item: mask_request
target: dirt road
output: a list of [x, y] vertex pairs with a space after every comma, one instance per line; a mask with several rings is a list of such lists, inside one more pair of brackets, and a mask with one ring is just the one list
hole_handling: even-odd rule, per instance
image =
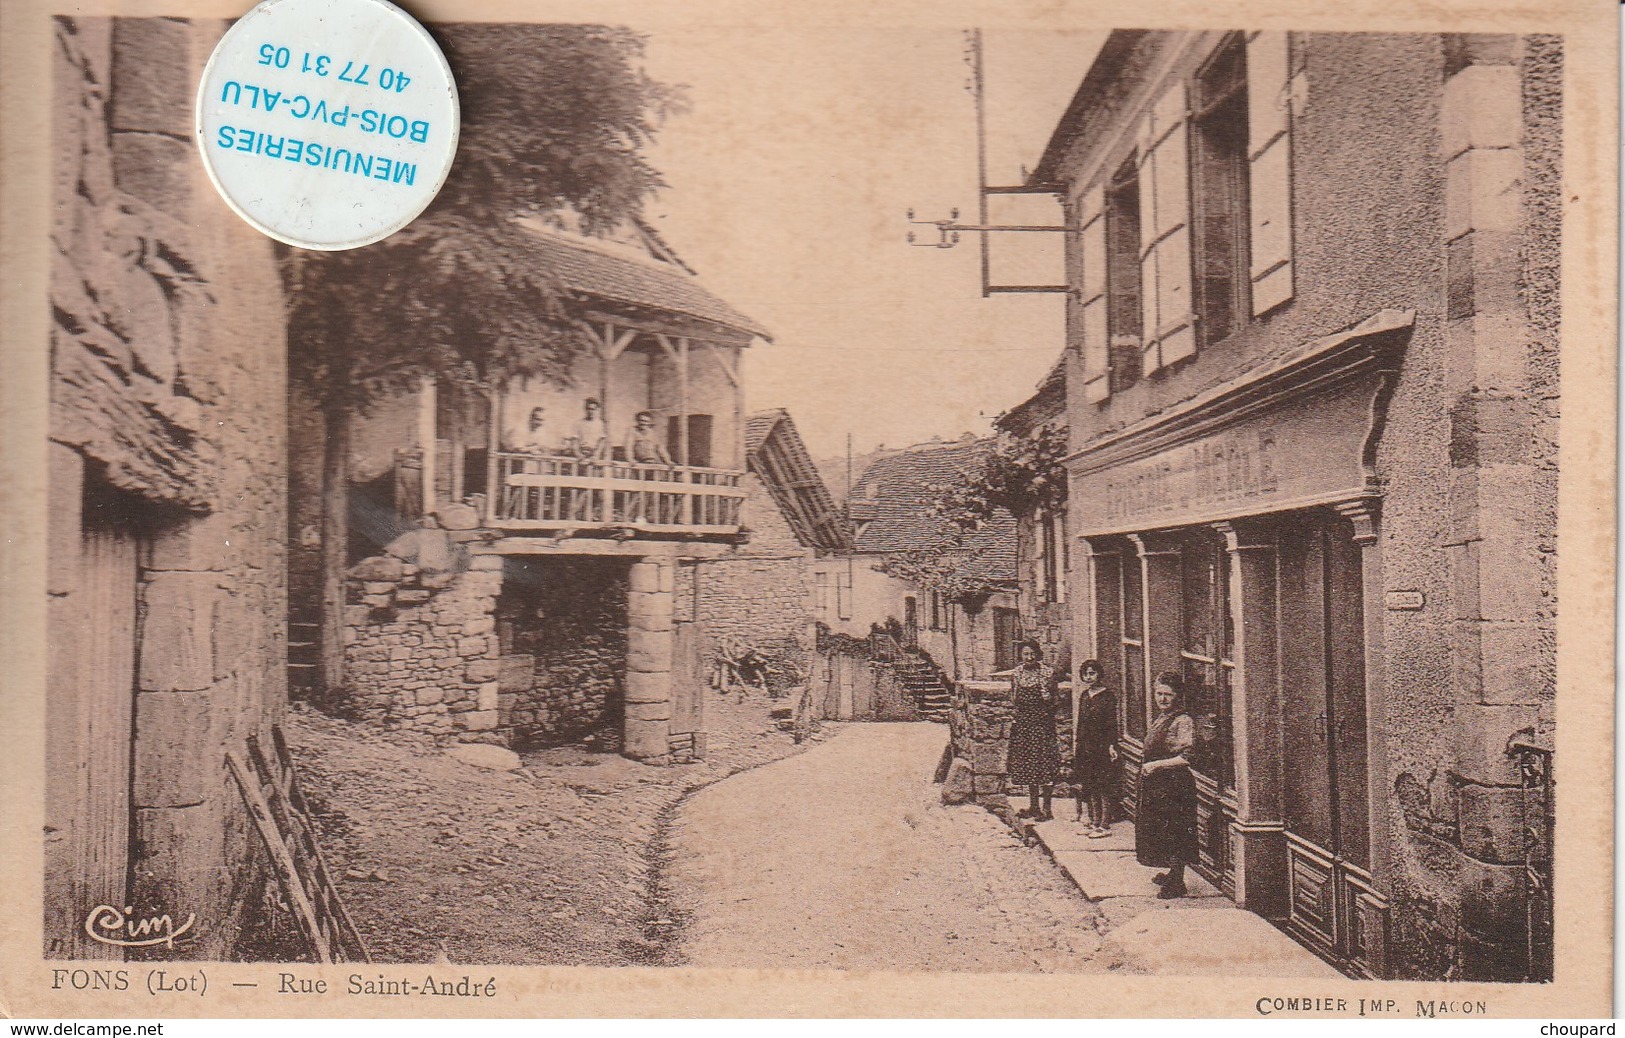
[[1021, 845], [1002, 822], [978, 806], [943, 807], [931, 778], [948, 734], [942, 725], [922, 724], [855, 724], [809, 752], [731, 777], [695, 794], [676, 814], [669, 879], [673, 905], [684, 920], [678, 951], [684, 964], [703, 967], [762, 967], [1029, 972], [1089, 972], [1117, 968], [1113, 961], [1096, 961], [1102, 945], [1094, 924], [1098, 914], [1041, 852]]

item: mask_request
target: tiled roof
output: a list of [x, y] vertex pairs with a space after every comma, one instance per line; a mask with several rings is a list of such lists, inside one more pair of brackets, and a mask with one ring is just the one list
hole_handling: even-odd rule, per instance
[[[873, 463], [854, 487], [851, 505], [854, 518], [866, 520], [854, 546], [860, 553], [887, 553], [930, 549], [954, 542], [958, 533], [952, 525], [932, 514], [940, 492], [980, 466], [990, 447], [989, 441], [981, 440], [938, 447], [917, 448], [885, 457]], [[1016, 580], [1015, 520], [1002, 511], [986, 527], [964, 537], [965, 559], [958, 570], [961, 574], [993, 580]]]
[[600, 243], [548, 228], [532, 220], [522, 220], [521, 225], [532, 234], [538, 258], [567, 289], [586, 296], [691, 317], [769, 340], [772, 336], [762, 326], [705, 289], [683, 266], [635, 253], [629, 246], [608, 242]]
[[781, 408], [753, 412], [747, 416], [745, 423], [745, 450], [747, 454], [758, 449], [779, 421], [788, 417], [788, 412]]
[[825, 551], [838, 551], [850, 547], [850, 530], [844, 516], [835, 505], [788, 412], [781, 408], [756, 412], [747, 416], [745, 424], [745, 450], [747, 467], [763, 481], [781, 512], [803, 545]]
[[1001, 511], [982, 529], [965, 537], [966, 559], [956, 568], [955, 574], [962, 577], [977, 578], [994, 582], [1014, 582], [1018, 580], [1016, 521], [1012, 516]]
[[850, 505], [854, 518], [867, 521], [855, 544], [861, 552], [884, 552], [926, 549], [939, 545], [952, 538], [951, 526], [931, 514], [939, 493], [979, 467], [990, 446], [985, 440], [935, 447], [915, 448], [881, 458], [872, 464], [854, 484]]

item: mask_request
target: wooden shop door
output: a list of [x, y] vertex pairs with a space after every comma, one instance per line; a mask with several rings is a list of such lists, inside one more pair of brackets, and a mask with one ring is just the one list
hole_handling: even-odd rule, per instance
[[1351, 526], [1338, 516], [1317, 516], [1283, 535], [1281, 558], [1282, 697], [1284, 770], [1284, 815], [1288, 855], [1288, 923], [1302, 939], [1337, 961], [1356, 962], [1363, 958], [1365, 938], [1359, 931], [1361, 902], [1374, 896], [1370, 872], [1364, 637], [1364, 597], [1360, 547], [1353, 542]]

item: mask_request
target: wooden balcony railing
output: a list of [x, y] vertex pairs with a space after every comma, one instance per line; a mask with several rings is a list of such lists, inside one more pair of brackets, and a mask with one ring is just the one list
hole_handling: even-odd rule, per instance
[[503, 452], [497, 455], [497, 492], [490, 501], [490, 526], [507, 529], [564, 530], [612, 527], [660, 534], [731, 534], [740, 531], [740, 504], [745, 495], [739, 487], [741, 472], [697, 467], [634, 464], [614, 461], [584, 461], [572, 457]]

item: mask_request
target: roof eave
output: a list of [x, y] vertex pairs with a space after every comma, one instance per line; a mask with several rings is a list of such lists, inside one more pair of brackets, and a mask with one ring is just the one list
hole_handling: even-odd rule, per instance
[[1051, 191], [1062, 191], [1065, 186], [1061, 168], [1078, 135], [1089, 112], [1101, 94], [1104, 86], [1121, 73], [1121, 63], [1132, 50], [1151, 30], [1120, 30], [1112, 31], [1091, 64], [1066, 110], [1049, 139], [1042, 157], [1025, 185], [1030, 188]]

